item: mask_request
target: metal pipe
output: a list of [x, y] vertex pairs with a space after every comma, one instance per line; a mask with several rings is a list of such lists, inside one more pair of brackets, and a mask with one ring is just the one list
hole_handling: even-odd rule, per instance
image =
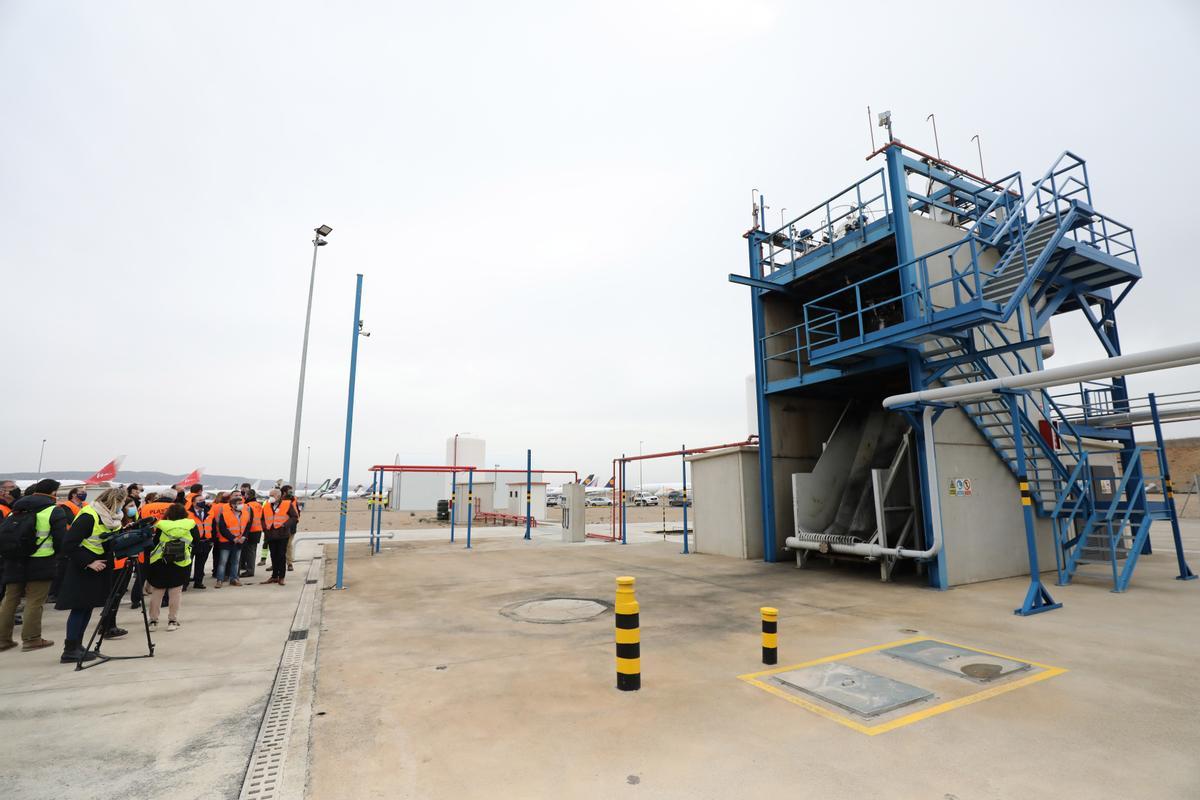
[[[682, 452], [686, 455], [698, 454], [716, 450], [758, 444], [758, 435], [753, 435], [745, 440], [736, 442], [686, 449]], [[681, 452], [680, 450], [669, 451], [628, 457], [624, 460], [633, 461], [678, 456]]]
[[361, 331], [360, 317], [363, 276], [360, 272], [356, 277], [356, 288], [348, 394], [343, 469], [339, 522], [339, 540], [335, 587], [340, 590], [344, 588], [343, 576], [344, 574], [345, 540], [352, 433], [358, 342]]
[[1173, 368], [1200, 363], [1200, 342], [1191, 343], [1096, 360], [1034, 372], [1011, 375], [967, 385], [938, 388], [890, 396], [883, 401], [884, 407], [890, 409], [921, 403], [954, 403], [991, 396], [999, 389], [1042, 389], [1071, 382], [1094, 380]]
[[689, 554], [688, 533], [688, 507], [687, 484], [687, 475], [686, 462], [687, 450], [685, 445], [681, 445], [682, 498], [683, 506], [683, 554]]
[[468, 491], [467, 524], [466, 549], [471, 549], [471, 540], [474, 511], [473, 494], [473, 480], [474, 470], [468, 471]]
[[938, 408], [927, 404], [922, 413], [922, 424], [926, 458], [926, 481], [931, 512], [930, 518], [933, 540], [931, 547], [925, 550], [885, 547], [869, 543], [843, 544], [807, 541], [788, 536], [785, 543], [789, 549], [819, 550], [870, 557], [888, 556], [921, 559], [932, 558], [938, 554], [942, 546], [943, 537], [935, 445], [933, 433], [933, 416]]
[[[524, 537], [525, 540], [531, 540], [531, 486], [532, 462], [531, 449], [527, 449], [527, 456], [526, 477], [527, 481], [526, 492], [526, 525]], [[499, 470], [494, 471], [499, 473]]]

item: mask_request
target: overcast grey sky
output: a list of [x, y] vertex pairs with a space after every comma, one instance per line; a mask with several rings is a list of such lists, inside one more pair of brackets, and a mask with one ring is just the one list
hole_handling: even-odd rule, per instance
[[[355, 271], [365, 273], [364, 317], [373, 336], [361, 342], [353, 478], [398, 451], [415, 460], [437, 460], [447, 435], [468, 430], [488, 439], [489, 460], [512, 466], [532, 447], [539, 465], [601, 472], [616, 454], [738, 439], [745, 435], [744, 377], [752, 368], [748, 294], [725, 277], [744, 270], [750, 188], [761, 188], [774, 208], [805, 209], [871, 171], [865, 106], [893, 110], [897, 137], [922, 148], [933, 146], [925, 115], [936, 112], [945, 157], [974, 167], [973, 134], [980, 133], [989, 175], [1020, 169], [1032, 180], [1066, 147], [1086, 158], [1098, 209], [1134, 227], [1146, 278], [1122, 308], [1123, 347], [1129, 352], [1200, 337], [1194, 262], [1199, 4], [1193, 2], [944, 4], [728, 2], [465, 3], [0, 1], [0, 6], [0, 167], [6, 382], [0, 470], [33, 470], [43, 436], [47, 469], [92, 469], [123, 452], [129, 468], [284, 476], [289, 455], [312, 228], [324, 222], [335, 228], [318, 266], [303, 443], [311, 446], [313, 479], [340, 473]], [[1057, 364], [1101, 355], [1087, 328], [1056, 321]], [[1138, 391], [1195, 387], [1200, 371], [1134, 379]], [[677, 480], [674, 463], [646, 467], [646, 481]], [[566, 369], [569, 353], [583, 356], [583, 369]]]

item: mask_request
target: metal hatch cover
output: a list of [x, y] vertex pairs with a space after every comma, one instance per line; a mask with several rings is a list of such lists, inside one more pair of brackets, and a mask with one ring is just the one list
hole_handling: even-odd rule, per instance
[[881, 652], [893, 657], [939, 670], [980, 683], [987, 683], [1020, 671], [1030, 670], [1031, 664], [971, 649], [929, 640], [924, 640], [886, 649]]
[[933, 693], [921, 688], [837, 662], [829, 662], [777, 674], [774, 679], [785, 686], [798, 690], [841, 708], [866, 717], [873, 717], [931, 697]]

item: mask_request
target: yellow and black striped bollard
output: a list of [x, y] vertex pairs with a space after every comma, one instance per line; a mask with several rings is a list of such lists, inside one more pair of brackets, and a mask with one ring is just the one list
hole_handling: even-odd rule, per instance
[[778, 644], [777, 633], [778, 609], [771, 607], [761, 607], [762, 643], [762, 662], [766, 665], [776, 665], [778, 660]]
[[616, 578], [615, 629], [616, 653], [617, 689], [624, 691], [635, 691], [640, 689], [641, 678], [640, 661], [640, 638], [639, 605], [635, 597], [634, 583], [636, 578], [626, 576]]

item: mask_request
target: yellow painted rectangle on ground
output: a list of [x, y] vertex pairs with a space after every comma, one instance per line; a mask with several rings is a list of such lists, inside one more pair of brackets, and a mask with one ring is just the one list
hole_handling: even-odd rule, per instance
[[[948, 642], [930, 637], [913, 637], [789, 665], [737, 676], [742, 680], [821, 716], [867, 735], [878, 735], [959, 708], [979, 702], [1065, 673], [1066, 669], [982, 649]], [[962, 648], [984, 654], [1026, 663], [1041, 670], [1031, 675], [991, 687], [874, 725], [865, 724], [849, 716], [789, 692], [762, 679], [777, 674], [820, 664], [838, 661], [903, 645], [923, 641], [928, 641]]]

